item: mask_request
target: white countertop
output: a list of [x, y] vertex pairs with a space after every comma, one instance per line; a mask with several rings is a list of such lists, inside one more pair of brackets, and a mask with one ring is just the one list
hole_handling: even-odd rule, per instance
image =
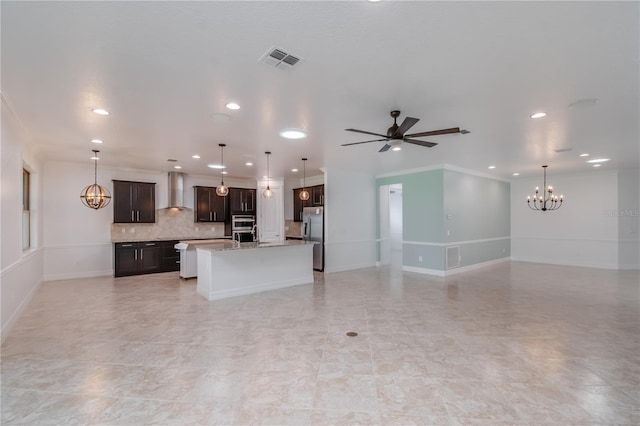
[[197, 249], [201, 249], [215, 251], [243, 250], [252, 249], [257, 249], [292, 246], [309, 245], [317, 244], [317, 242], [294, 240], [284, 240], [286, 241], [262, 242], [244, 242], [242, 243], [226, 241], [215, 243], [199, 245]]

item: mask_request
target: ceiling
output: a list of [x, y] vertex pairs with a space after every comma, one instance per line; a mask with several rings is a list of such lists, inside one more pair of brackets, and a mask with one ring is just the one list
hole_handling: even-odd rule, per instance
[[[599, 170], [639, 166], [639, 2], [366, 2], [17, 2], [1, 1], [1, 91], [8, 104], [20, 121], [40, 158], [90, 162], [91, 150], [99, 148], [102, 165], [151, 170], [173, 171], [174, 158], [187, 174], [219, 175], [205, 164], [220, 161], [219, 143], [226, 143], [225, 158], [229, 177], [256, 178], [266, 174], [265, 151], [270, 150], [270, 177], [294, 178], [293, 167], [302, 170], [302, 157], [308, 157], [307, 175], [318, 175], [320, 168], [345, 168], [379, 174], [445, 163], [506, 178], [540, 172], [540, 165], [549, 164], [550, 173], [597, 171], [578, 156], [583, 152], [612, 159]], [[347, 127], [382, 133], [393, 123], [389, 113], [394, 108], [420, 120], [408, 134], [457, 126], [471, 133], [419, 138], [440, 143], [431, 149], [405, 144], [400, 152], [377, 153], [383, 142], [340, 147], [346, 143], [376, 138], [344, 131]], [[303, 58], [294, 68], [281, 70], [257, 61], [273, 45]], [[282, 128], [305, 128], [308, 138], [288, 141], [278, 135]], [[107, 108], [109, 116], [94, 115], [92, 108]], [[234, 112], [224, 107], [232, 100], [242, 107]], [[530, 119], [531, 113], [546, 111], [545, 118]], [[104, 141], [100, 146], [89, 142], [95, 137]]]

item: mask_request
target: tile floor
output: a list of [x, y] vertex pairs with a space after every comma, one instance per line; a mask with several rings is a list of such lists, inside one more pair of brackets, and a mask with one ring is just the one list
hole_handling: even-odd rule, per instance
[[[195, 280], [181, 281], [175, 273], [126, 278], [94, 278], [44, 283], [2, 346], [1, 424], [235, 424], [332, 424], [392, 425], [427, 424], [543, 424], [548, 425], [585, 424], [640, 424], [640, 339], [639, 276], [637, 271], [613, 271], [512, 262], [443, 279], [401, 271], [393, 267], [372, 268], [317, 276], [313, 284], [209, 303], [195, 292]], [[359, 333], [358, 337], [346, 337], [348, 330]]]

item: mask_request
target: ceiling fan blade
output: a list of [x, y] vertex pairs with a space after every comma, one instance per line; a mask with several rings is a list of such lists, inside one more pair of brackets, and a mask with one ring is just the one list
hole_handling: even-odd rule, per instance
[[355, 145], [360, 144], [373, 142], [384, 141], [388, 140], [386, 137], [385, 139], [381, 139], [365, 141], [350, 143], [343, 144], [340, 146], [344, 146]]
[[391, 145], [387, 144], [386, 144], [377, 152], [384, 152], [388, 151], [391, 147]]
[[420, 120], [417, 118], [410, 117], [406, 117], [402, 123], [398, 128], [395, 133], [394, 136], [401, 136], [414, 125]]
[[460, 133], [460, 131], [459, 127], [454, 127], [456, 128], [451, 128], [432, 131], [423, 132], [419, 133], [404, 135], [407, 137], [421, 137], [438, 135], [451, 134]]
[[356, 129], [349, 128], [344, 130], [354, 132], [372, 135], [387, 138], [387, 135], [380, 134]]
[[404, 138], [403, 141], [409, 143], [426, 147], [432, 147], [438, 144], [436, 143], [426, 141], [422, 141]]

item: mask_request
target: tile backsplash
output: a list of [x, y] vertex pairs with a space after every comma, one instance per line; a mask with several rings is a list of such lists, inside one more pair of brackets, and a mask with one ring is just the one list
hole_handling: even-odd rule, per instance
[[194, 213], [192, 209], [158, 209], [156, 212], [156, 222], [152, 224], [131, 224], [113, 223], [111, 226], [111, 238], [112, 242], [150, 241], [157, 240], [202, 239], [216, 238], [223, 237], [225, 227], [223, 222], [201, 223], [194, 222]]
[[285, 226], [289, 228], [285, 231], [285, 235], [290, 236], [301, 236], [302, 234], [301, 230], [302, 222], [295, 222], [291, 220], [285, 220]]

